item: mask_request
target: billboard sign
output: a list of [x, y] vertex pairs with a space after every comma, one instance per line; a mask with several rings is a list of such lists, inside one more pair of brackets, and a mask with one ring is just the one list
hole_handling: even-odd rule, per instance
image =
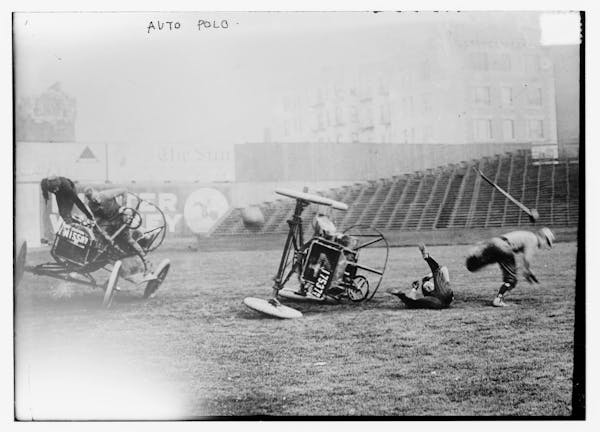
[[[190, 237], [208, 234], [223, 217], [227, 215], [230, 208], [231, 194], [227, 185], [198, 185], [194, 184], [180, 185], [161, 184], [157, 185], [148, 184], [124, 185], [108, 185], [104, 184], [96, 187], [100, 190], [109, 188], [124, 187], [141, 198], [157, 205], [164, 214], [167, 224], [167, 237]], [[62, 222], [54, 196], [52, 194], [46, 206], [40, 192], [42, 231], [42, 235], [47, 242], [51, 241], [59, 228]], [[142, 229], [155, 227], [162, 222], [162, 216], [153, 206], [141, 205], [139, 210], [142, 215], [144, 222]], [[79, 192], [80, 199], [84, 198], [80, 187]], [[78, 212], [76, 206], [73, 211]]]

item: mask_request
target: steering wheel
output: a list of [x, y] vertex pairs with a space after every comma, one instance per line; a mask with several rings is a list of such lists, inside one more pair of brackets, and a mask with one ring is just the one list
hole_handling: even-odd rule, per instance
[[134, 230], [138, 228], [142, 225], [143, 220], [141, 215], [138, 210], [130, 207], [123, 207], [120, 211], [121, 216], [123, 221], [129, 228]]

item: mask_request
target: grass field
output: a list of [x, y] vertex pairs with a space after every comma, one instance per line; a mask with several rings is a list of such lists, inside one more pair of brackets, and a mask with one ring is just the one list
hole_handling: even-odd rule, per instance
[[[558, 243], [553, 250], [540, 252], [533, 266], [541, 285], [530, 285], [523, 281], [507, 296], [508, 308], [494, 308], [489, 305], [501, 282], [500, 271], [495, 266], [471, 275], [463, 268], [467, 246], [430, 247], [432, 256], [449, 267], [456, 298], [450, 309], [441, 311], [409, 311], [385, 291], [398, 286], [408, 286], [411, 280], [428, 271], [416, 248], [392, 248], [384, 285], [369, 303], [329, 305], [294, 303], [305, 315], [299, 320], [274, 320], [247, 309], [241, 302], [247, 296], [268, 298], [280, 251], [206, 252], [163, 251], [152, 256], [155, 263], [166, 256], [172, 260], [171, 272], [154, 299], [141, 301], [142, 288], [132, 286], [131, 291], [118, 293], [111, 310], [101, 310], [102, 291], [26, 274], [16, 292], [16, 362], [17, 414], [23, 418], [194, 418], [206, 416], [296, 415], [459, 416], [563, 416], [571, 414], [576, 243]], [[43, 262], [46, 254], [30, 254], [29, 263]], [[373, 250], [363, 261], [376, 260], [381, 251]]]

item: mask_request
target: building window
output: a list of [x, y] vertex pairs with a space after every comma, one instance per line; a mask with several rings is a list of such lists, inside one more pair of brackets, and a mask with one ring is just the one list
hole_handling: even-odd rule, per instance
[[352, 106], [350, 109], [350, 118], [352, 123], [358, 123], [358, 111], [356, 106]]
[[488, 55], [484, 52], [476, 52], [469, 54], [469, 60], [468, 58], [469, 65], [471, 69], [481, 71], [485, 71], [489, 70]]
[[543, 127], [543, 120], [529, 120], [528, 122], [529, 138], [532, 139], [542, 139], [544, 138]]
[[426, 60], [422, 62], [421, 67], [421, 78], [426, 81], [429, 81], [431, 78], [431, 66], [429, 60]]
[[501, 89], [501, 93], [502, 105], [504, 106], [508, 106], [512, 105], [513, 101], [512, 88], [510, 87], [502, 87]]
[[492, 121], [489, 119], [475, 119], [475, 138], [479, 140], [491, 140], [493, 136], [492, 133]]
[[311, 114], [310, 119], [310, 126], [312, 130], [313, 131], [318, 131], [319, 129], [319, 113], [317, 112], [315, 112]]
[[431, 111], [431, 99], [429, 94], [425, 93], [422, 97], [423, 105], [423, 112], [425, 112], [426, 113]]
[[480, 104], [486, 105], [490, 105], [491, 102], [490, 89], [489, 87], [476, 87], [475, 90], [475, 103]]
[[315, 100], [315, 104], [318, 105], [322, 104], [324, 101], [323, 91], [320, 89], [318, 89], [316, 95]]
[[389, 104], [384, 104], [380, 105], [380, 119], [381, 123], [385, 125], [390, 124], [390, 109]]
[[540, 71], [540, 59], [538, 55], [526, 55], [524, 59], [525, 61], [525, 71], [528, 73], [539, 73]]
[[528, 101], [530, 105], [539, 106], [543, 105], [542, 104], [542, 89], [540, 88], [531, 88], [528, 93]]
[[336, 125], [343, 125], [343, 112], [341, 106], [336, 106], [335, 111], [335, 121]]
[[379, 90], [379, 94], [384, 96], [389, 94], [389, 90], [387, 84], [383, 78], [381, 76], [378, 81]]
[[362, 86], [360, 92], [360, 99], [365, 101], [371, 99], [373, 96], [372, 85], [370, 81], [366, 81]]
[[325, 126], [324, 116], [322, 111], [319, 111], [317, 115], [317, 130], [322, 130], [326, 127]]
[[510, 71], [511, 69], [511, 59], [509, 54], [505, 53], [504, 54], [500, 54], [496, 61], [495, 69], [499, 71]]
[[360, 126], [364, 128], [369, 128], [374, 126], [373, 121], [373, 115], [372, 111], [370, 107], [365, 107], [362, 111], [363, 117], [361, 123], [360, 121]]
[[423, 130], [423, 142], [428, 143], [430, 143], [433, 139], [433, 127], [431, 126], [425, 126]]
[[503, 136], [504, 140], [513, 140], [515, 139], [514, 128], [514, 120], [510, 119], [504, 119], [502, 124], [503, 130]]

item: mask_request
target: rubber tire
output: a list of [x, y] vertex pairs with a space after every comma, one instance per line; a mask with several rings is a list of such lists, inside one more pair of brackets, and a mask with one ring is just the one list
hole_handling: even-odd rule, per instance
[[24, 274], [25, 270], [26, 261], [27, 255], [27, 243], [28, 242], [24, 241], [18, 251], [15, 257], [14, 266], [14, 286], [17, 288]]
[[110, 276], [108, 281], [103, 300], [102, 306], [107, 309], [111, 307], [121, 270], [122, 263], [120, 260], [115, 262]]
[[170, 259], [166, 259], [161, 262], [157, 268], [156, 273], [156, 279], [148, 282], [145, 289], [144, 293], [143, 298], [146, 299], [150, 298], [159, 288], [165, 280], [170, 268]]

